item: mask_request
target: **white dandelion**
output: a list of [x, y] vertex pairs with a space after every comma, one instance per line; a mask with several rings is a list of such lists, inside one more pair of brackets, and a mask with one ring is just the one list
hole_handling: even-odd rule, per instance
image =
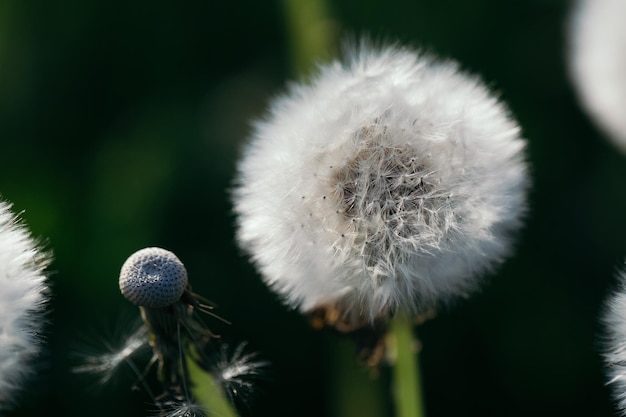
[[11, 205], [5, 202], [0, 202], [0, 376], [0, 410], [15, 406], [15, 396], [22, 386], [27, 376], [34, 372], [33, 360], [39, 353], [42, 340], [40, 333], [44, 322], [43, 312], [47, 298], [47, 290], [45, 269], [50, 261], [50, 256], [41, 250], [38, 244], [19, 220], [11, 211]]
[[511, 251], [513, 235], [520, 227], [525, 210], [528, 178], [520, 129], [503, 103], [490, 92], [478, 77], [462, 72], [456, 63], [435, 58], [407, 48], [391, 47], [377, 49], [363, 44], [346, 55], [348, 59], [321, 66], [311, 83], [292, 85], [287, 93], [274, 99], [266, 119], [257, 122], [238, 167], [233, 196], [238, 242], [258, 267], [266, 283], [284, 298], [287, 304], [307, 314], [331, 304], [351, 320], [371, 320], [397, 310], [419, 313], [479, 288], [480, 276], [502, 262]]
[[602, 317], [605, 330], [605, 341], [603, 354], [606, 366], [606, 371], [609, 384], [612, 388], [618, 407], [621, 411], [622, 415], [626, 415], [626, 269], [617, 274], [618, 284], [618, 289], [610, 296], [605, 305], [605, 309]]
[[568, 38], [570, 43], [569, 60], [571, 75], [582, 105], [601, 129], [605, 132], [622, 151], [626, 153], [626, 80], [626, 28], [623, 23], [626, 12], [626, 0], [578, 0], [574, 5], [568, 30]]

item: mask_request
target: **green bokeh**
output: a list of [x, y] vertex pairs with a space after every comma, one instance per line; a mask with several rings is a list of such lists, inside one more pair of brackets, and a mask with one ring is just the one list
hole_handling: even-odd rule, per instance
[[[186, 265], [195, 291], [212, 299], [232, 326], [211, 322], [225, 337], [246, 341], [273, 365], [247, 412], [251, 416], [329, 417], [336, 397], [327, 391], [334, 386], [330, 335], [312, 330], [301, 316], [286, 309], [264, 285], [234, 244], [232, 212], [228, 197], [236, 158], [253, 118], [261, 116], [266, 104], [293, 75], [289, 33], [280, 1], [59, 1], [4, 0], [0, 6], [0, 195], [13, 203], [35, 235], [44, 238], [55, 255], [45, 355], [38, 361], [38, 371], [13, 416], [147, 416], [146, 397], [130, 389], [135, 379], [123, 371], [111, 387], [97, 388], [90, 379], [70, 372], [89, 337], [108, 337], [107, 327], [121, 335], [129, 328], [127, 317], [138, 314], [119, 294], [116, 277], [125, 258], [136, 249], [153, 244], [173, 250]], [[420, 327], [422, 377], [427, 416], [615, 416], [599, 355], [600, 315], [604, 299], [615, 284], [614, 273], [626, 254], [626, 156], [618, 153], [580, 108], [567, 73], [565, 31], [569, 0], [500, 0], [337, 0], [330, 3], [334, 29], [343, 37], [362, 35], [410, 44], [460, 61], [465, 69], [478, 73], [507, 101], [528, 139], [533, 181], [531, 212], [515, 253], [489, 280], [483, 291]]]

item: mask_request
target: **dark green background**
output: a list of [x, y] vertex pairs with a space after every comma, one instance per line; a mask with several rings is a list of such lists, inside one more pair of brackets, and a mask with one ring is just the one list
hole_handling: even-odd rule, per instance
[[[303, 318], [285, 308], [266, 288], [233, 242], [233, 219], [228, 195], [238, 151], [249, 129], [250, 119], [261, 115], [266, 103], [294, 76], [281, 1], [54, 1], [3, 0], [0, 8], [0, 194], [15, 205], [34, 234], [45, 239], [55, 255], [50, 282], [52, 292], [44, 355], [19, 407], [11, 416], [147, 416], [146, 396], [130, 390], [134, 378], [124, 368], [111, 386], [98, 389], [95, 380], [69, 372], [87, 343], [114, 342], [138, 313], [121, 297], [116, 283], [120, 266], [129, 254], [142, 247], [156, 245], [173, 250], [185, 263], [195, 290], [219, 304], [218, 313], [234, 323], [229, 327], [210, 320], [225, 337], [246, 341], [273, 365], [246, 414], [257, 416], [334, 417], [338, 402], [332, 363], [336, 338], [311, 329]], [[533, 181], [528, 222], [519, 238], [518, 251], [487, 282], [484, 291], [418, 328], [427, 416], [614, 416], [615, 412], [599, 354], [600, 316], [605, 298], [615, 284], [615, 272], [626, 254], [626, 156], [617, 151], [582, 111], [567, 73], [565, 28], [570, 2], [563, 0], [429, 0], [339, 0], [332, 3], [332, 15], [342, 36], [365, 34], [417, 46], [460, 61], [466, 69], [480, 74], [508, 102], [528, 139]]]

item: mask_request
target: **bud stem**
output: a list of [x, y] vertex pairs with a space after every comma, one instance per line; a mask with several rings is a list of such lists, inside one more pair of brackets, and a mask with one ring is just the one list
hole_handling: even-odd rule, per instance
[[414, 329], [413, 321], [406, 315], [399, 314], [391, 319], [389, 333], [389, 343], [392, 365], [393, 390], [396, 412], [396, 417], [423, 417], [425, 414], [423, 409], [422, 388], [420, 379], [418, 359], [415, 349], [416, 340], [413, 333]]

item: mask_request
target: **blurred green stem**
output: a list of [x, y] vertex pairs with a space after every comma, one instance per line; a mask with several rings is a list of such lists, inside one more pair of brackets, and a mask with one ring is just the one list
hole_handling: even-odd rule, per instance
[[286, 23], [289, 34], [288, 38], [290, 43], [292, 66], [296, 74], [301, 75], [307, 74], [313, 67], [314, 62], [328, 58], [334, 51], [337, 30], [336, 25], [330, 17], [328, 6], [325, 0], [282, 0]]
[[[338, 26], [331, 16], [329, 3], [325, 0], [282, 0], [290, 49], [292, 70], [297, 77], [307, 76], [314, 68], [315, 63], [332, 57], [336, 51]], [[329, 383], [332, 408], [329, 412], [334, 416], [380, 417], [384, 415], [385, 408], [384, 397], [384, 392], [379, 381], [369, 377], [366, 370], [357, 363], [354, 353], [354, 345], [340, 342], [338, 345], [333, 346], [329, 357], [332, 367], [332, 375]]]
[[391, 319], [389, 333], [390, 338], [389, 340], [392, 357], [393, 387], [394, 399], [396, 411], [396, 417], [423, 417], [425, 414], [423, 409], [422, 390], [419, 371], [418, 358], [415, 347], [416, 343], [413, 331], [415, 326], [409, 316], [399, 314]]
[[185, 356], [190, 379], [192, 383], [191, 389], [193, 396], [209, 415], [223, 417], [238, 417], [237, 411], [227, 397], [222, 388], [213, 375], [199, 367], [193, 357], [197, 353], [190, 349]]
[[373, 376], [370, 370], [357, 360], [353, 341], [340, 338], [334, 338], [328, 341], [329, 354], [327, 356], [329, 360], [330, 377], [327, 384], [327, 401], [329, 405], [328, 414], [333, 417], [384, 417], [388, 415], [386, 396], [387, 388], [381, 379]]

